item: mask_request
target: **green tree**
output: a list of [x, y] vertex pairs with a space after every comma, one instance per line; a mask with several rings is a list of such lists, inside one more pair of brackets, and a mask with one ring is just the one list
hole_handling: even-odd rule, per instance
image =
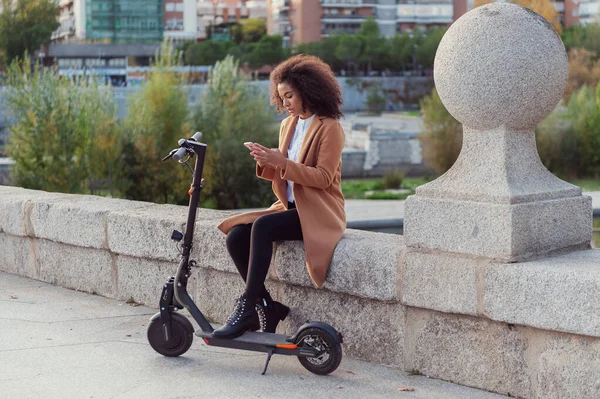
[[41, 68], [37, 65], [31, 71], [29, 58], [25, 57], [22, 62], [14, 61], [8, 69], [4, 94], [6, 106], [15, 123], [9, 127], [10, 136], [7, 151], [10, 157], [16, 161], [13, 170], [13, 180], [17, 185], [34, 189], [73, 193], [87, 193], [89, 180], [108, 179], [109, 188], [114, 192], [115, 172], [110, 166], [118, 163], [119, 148], [114, 137], [119, 134], [116, 126], [117, 116], [111, 87], [100, 86], [91, 79], [81, 79], [77, 81], [60, 76], [51, 70]]
[[242, 35], [242, 39], [244, 42], [251, 43], [258, 42], [267, 33], [266, 26], [266, 21], [262, 18], [249, 18], [243, 23], [241, 27]]
[[338, 35], [333, 35], [318, 41], [299, 44], [295, 49], [295, 54], [306, 54], [315, 55], [335, 69], [337, 69], [342, 65], [336, 57], [336, 48], [338, 47], [339, 37]]
[[562, 35], [562, 39], [566, 48], [568, 51], [579, 48], [583, 48], [596, 54], [600, 54], [600, 25], [593, 23], [589, 24], [577, 24], [573, 25], [564, 31]]
[[59, 8], [55, 1], [49, 0], [18, 0], [13, 7], [12, 0], [2, 0], [2, 11], [0, 15], [0, 48], [4, 54], [8, 65], [16, 58], [22, 58], [25, 53], [33, 53], [50, 40], [52, 32], [56, 30], [60, 25], [57, 19], [59, 12]]
[[272, 65], [280, 63], [284, 58], [284, 50], [282, 46], [283, 40], [281, 36], [277, 35], [266, 35], [261, 38], [259, 42], [251, 45], [251, 52], [248, 57], [249, 65], [253, 68], [258, 68], [264, 65]]
[[367, 75], [371, 72], [372, 67], [374, 63], [376, 68], [380, 69], [384, 64], [386, 56], [385, 52], [386, 50], [386, 39], [381, 36], [378, 24], [372, 17], [368, 17], [363, 23], [357, 33], [358, 37], [362, 40], [362, 51], [360, 57], [360, 61], [367, 66]]
[[430, 95], [424, 97], [421, 102], [421, 111], [423, 115], [423, 127], [420, 133], [419, 139], [421, 142], [423, 150], [423, 157], [428, 165], [441, 174], [447, 171], [455, 162], [460, 152], [462, 145], [462, 126], [447, 110], [443, 104], [435, 88]]
[[600, 80], [600, 60], [597, 59], [597, 54], [584, 48], [574, 48], [569, 51], [569, 75], [566, 88], [562, 98], [566, 101], [569, 100], [571, 93], [584, 86], [595, 87]]
[[242, 143], [248, 141], [258, 142], [266, 146], [272, 147], [278, 144], [273, 112], [268, 109], [268, 98], [256, 87], [248, 84], [248, 79], [239, 69], [239, 61], [228, 55], [224, 60], [217, 63], [212, 71], [207, 87], [203, 91], [201, 100], [194, 117], [195, 124], [203, 133], [203, 139], [208, 145], [204, 174], [206, 179], [203, 192], [204, 205], [225, 209], [257, 207], [270, 204], [274, 198], [268, 182], [255, 177], [255, 163]]
[[401, 70], [411, 65], [414, 41], [408, 33], [401, 33], [403, 34], [398, 34], [389, 40], [387, 50], [389, 55], [388, 62], [389, 67], [393, 70]]
[[351, 70], [352, 68], [359, 59], [361, 55], [361, 39], [354, 35], [345, 34], [339, 35], [339, 37], [335, 51], [336, 58], [346, 66], [348, 70]]
[[134, 154], [126, 153], [122, 156], [131, 163], [123, 182], [136, 183], [122, 189], [127, 198], [162, 203], [177, 203], [182, 204], [187, 201], [187, 191], [190, 181], [188, 169], [161, 162], [161, 158], [177, 145], [178, 139], [191, 136], [192, 132], [188, 116], [188, 94], [182, 84], [185, 78], [174, 73], [171, 68], [181, 63], [173, 54], [172, 43], [165, 41], [156, 57], [155, 70], [150, 73], [148, 81], [141, 90], [133, 95], [124, 126], [132, 140], [132, 144], [123, 146], [130, 150], [135, 150]]
[[536, 127], [536, 135], [538, 150], [542, 161], [547, 168], [554, 173], [565, 178], [600, 177], [600, 85], [594, 87], [584, 86], [574, 91], [565, 105], [559, 104], [553, 112]]
[[213, 65], [218, 61], [223, 59], [231, 51], [236, 47], [233, 41], [216, 41], [208, 40], [201, 43], [191, 45], [186, 49], [184, 57], [185, 64], [190, 65]]
[[417, 62], [425, 68], [429, 68], [433, 67], [434, 60], [437, 49], [441, 40], [447, 29], [445, 28], [433, 28], [427, 32], [427, 33], [418, 44], [418, 47], [416, 53], [416, 58]]

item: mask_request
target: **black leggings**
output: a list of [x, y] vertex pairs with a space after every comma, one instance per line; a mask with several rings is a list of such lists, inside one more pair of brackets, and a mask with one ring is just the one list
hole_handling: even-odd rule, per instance
[[264, 284], [271, 261], [273, 249], [273, 242], [287, 240], [303, 240], [299, 216], [294, 204], [290, 202], [288, 210], [260, 216], [253, 224], [236, 225], [227, 235], [226, 242], [227, 249], [246, 285], [245, 293], [249, 300], [253, 301], [263, 298], [271, 299], [265, 288]]

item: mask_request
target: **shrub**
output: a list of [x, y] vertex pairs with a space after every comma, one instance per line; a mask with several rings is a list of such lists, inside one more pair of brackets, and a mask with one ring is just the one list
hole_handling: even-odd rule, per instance
[[14, 61], [9, 68], [4, 94], [6, 106], [14, 123], [9, 128], [8, 154], [15, 162], [12, 175], [14, 184], [33, 189], [73, 193], [88, 193], [89, 180], [107, 179], [112, 191], [116, 163], [120, 152], [116, 138], [118, 134], [116, 110], [111, 89], [85, 77], [77, 80], [61, 76], [51, 69], [41, 69], [37, 64], [32, 71], [29, 57], [25, 57], [22, 61]]
[[401, 172], [397, 171], [394, 171], [387, 173], [384, 175], [383, 182], [383, 187], [386, 189], [399, 189], [401, 186], [405, 176], [405, 174]]
[[584, 86], [573, 93], [566, 106], [558, 106], [537, 128], [537, 145], [541, 160], [548, 169], [557, 174], [569, 178], [600, 175], [600, 109], [597, 94], [593, 88]]
[[199, 106], [196, 110], [194, 118], [196, 128], [204, 133], [203, 139], [208, 145], [204, 174], [206, 179], [203, 192], [204, 206], [213, 205], [220, 209], [230, 209], [268, 206], [274, 198], [268, 181], [255, 177], [255, 162], [243, 145], [246, 141], [257, 142], [269, 147], [276, 147], [278, 135], [273, 112], [268, 109], [268, 98], [256, 87], [249, 84], [248, 79], [238, 68], [239, 64], [232, 56], [227, 56], [224, 60], [217, 63], [211, 73], [210, 79], [203, 91]]
[[131, 142], [123, 144], [125, 150], [122, 159], [127, 165], [121, 179], [121, 189], [126, 198], [153, 202], [185, 204], [188, 200], [187, 192], [191, 180], [188, 168], [160, 161], [168, 152], [176, 147], [178, 139], [191, 136], [193, 132], [189, 122], [188, 107], [188, 94], [181, 84], [186, 77], [172, 72], [170, 68], [180, 64], [180, 60], [175, 57], [171, 42], [165, 41], [157, 55], [155, 69], [150, 74], [147, 82], [140, 91], [133, 95], [124, 126], [129, 134]]
[[367, 106], [369, 112], [379, 115], [385, 109], [386, 103], [386, 98], [382, 92], [382, 88], [377, 84], [375, 84], [370, 86], [367, 90], [367, 98], [366, 102]]
[[446, 109], [440, 99], [435, 88], [430, 95], [424, 97], [421, 102], [421, 108], [423, 116], [423, 126], [419, 138], [421, 142], [423, 150], [423, 157], [427, 164], [441, 174], [446, 172], [454, 163], [458, 157], [462, 146], [462, 126]]

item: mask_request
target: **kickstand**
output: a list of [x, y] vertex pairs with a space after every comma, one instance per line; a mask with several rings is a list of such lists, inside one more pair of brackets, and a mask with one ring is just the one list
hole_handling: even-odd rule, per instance
[[268, 351], [268, 354], [265, 366], [263, 371], [261, 375], [265, 375], [268, 366], [272, 355], [274, 350], [270, 349]]

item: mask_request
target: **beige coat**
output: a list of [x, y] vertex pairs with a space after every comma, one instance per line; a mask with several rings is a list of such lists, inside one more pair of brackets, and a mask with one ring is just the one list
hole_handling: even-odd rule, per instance
[[[332, 118], [317, 116], [312, 121], [304, 138], [297, 163], [288, 159], [284, 170], [270, 166], [262, 168], [257, 165], [256, 172], [258, 177], [272, 181], [272, 188], [278, 200], [265, 210], [245, 213], [232, 216], [223, 221], [218, 227], [226, 235], [235, 225], [252, 223], [262, 215], [286, 210], [288, 205], [286, 189], [288, 180], [294, 182], [293, 193], [301, 224], [308, 272], [316, 286], [321, 287], [325, 281], [330, 262], [337, 244], [342, 236], [346, 226], [346, 219], [343, 196], [340, 185], [341, 177], [341, 156], [344, 145], [344, 132], [339, 122]], [[279, 137], [279, 149], [283, 155], [287, 157], [287, 150], [294, 133], [298, 117], [289, 117], [282, 121]]]

